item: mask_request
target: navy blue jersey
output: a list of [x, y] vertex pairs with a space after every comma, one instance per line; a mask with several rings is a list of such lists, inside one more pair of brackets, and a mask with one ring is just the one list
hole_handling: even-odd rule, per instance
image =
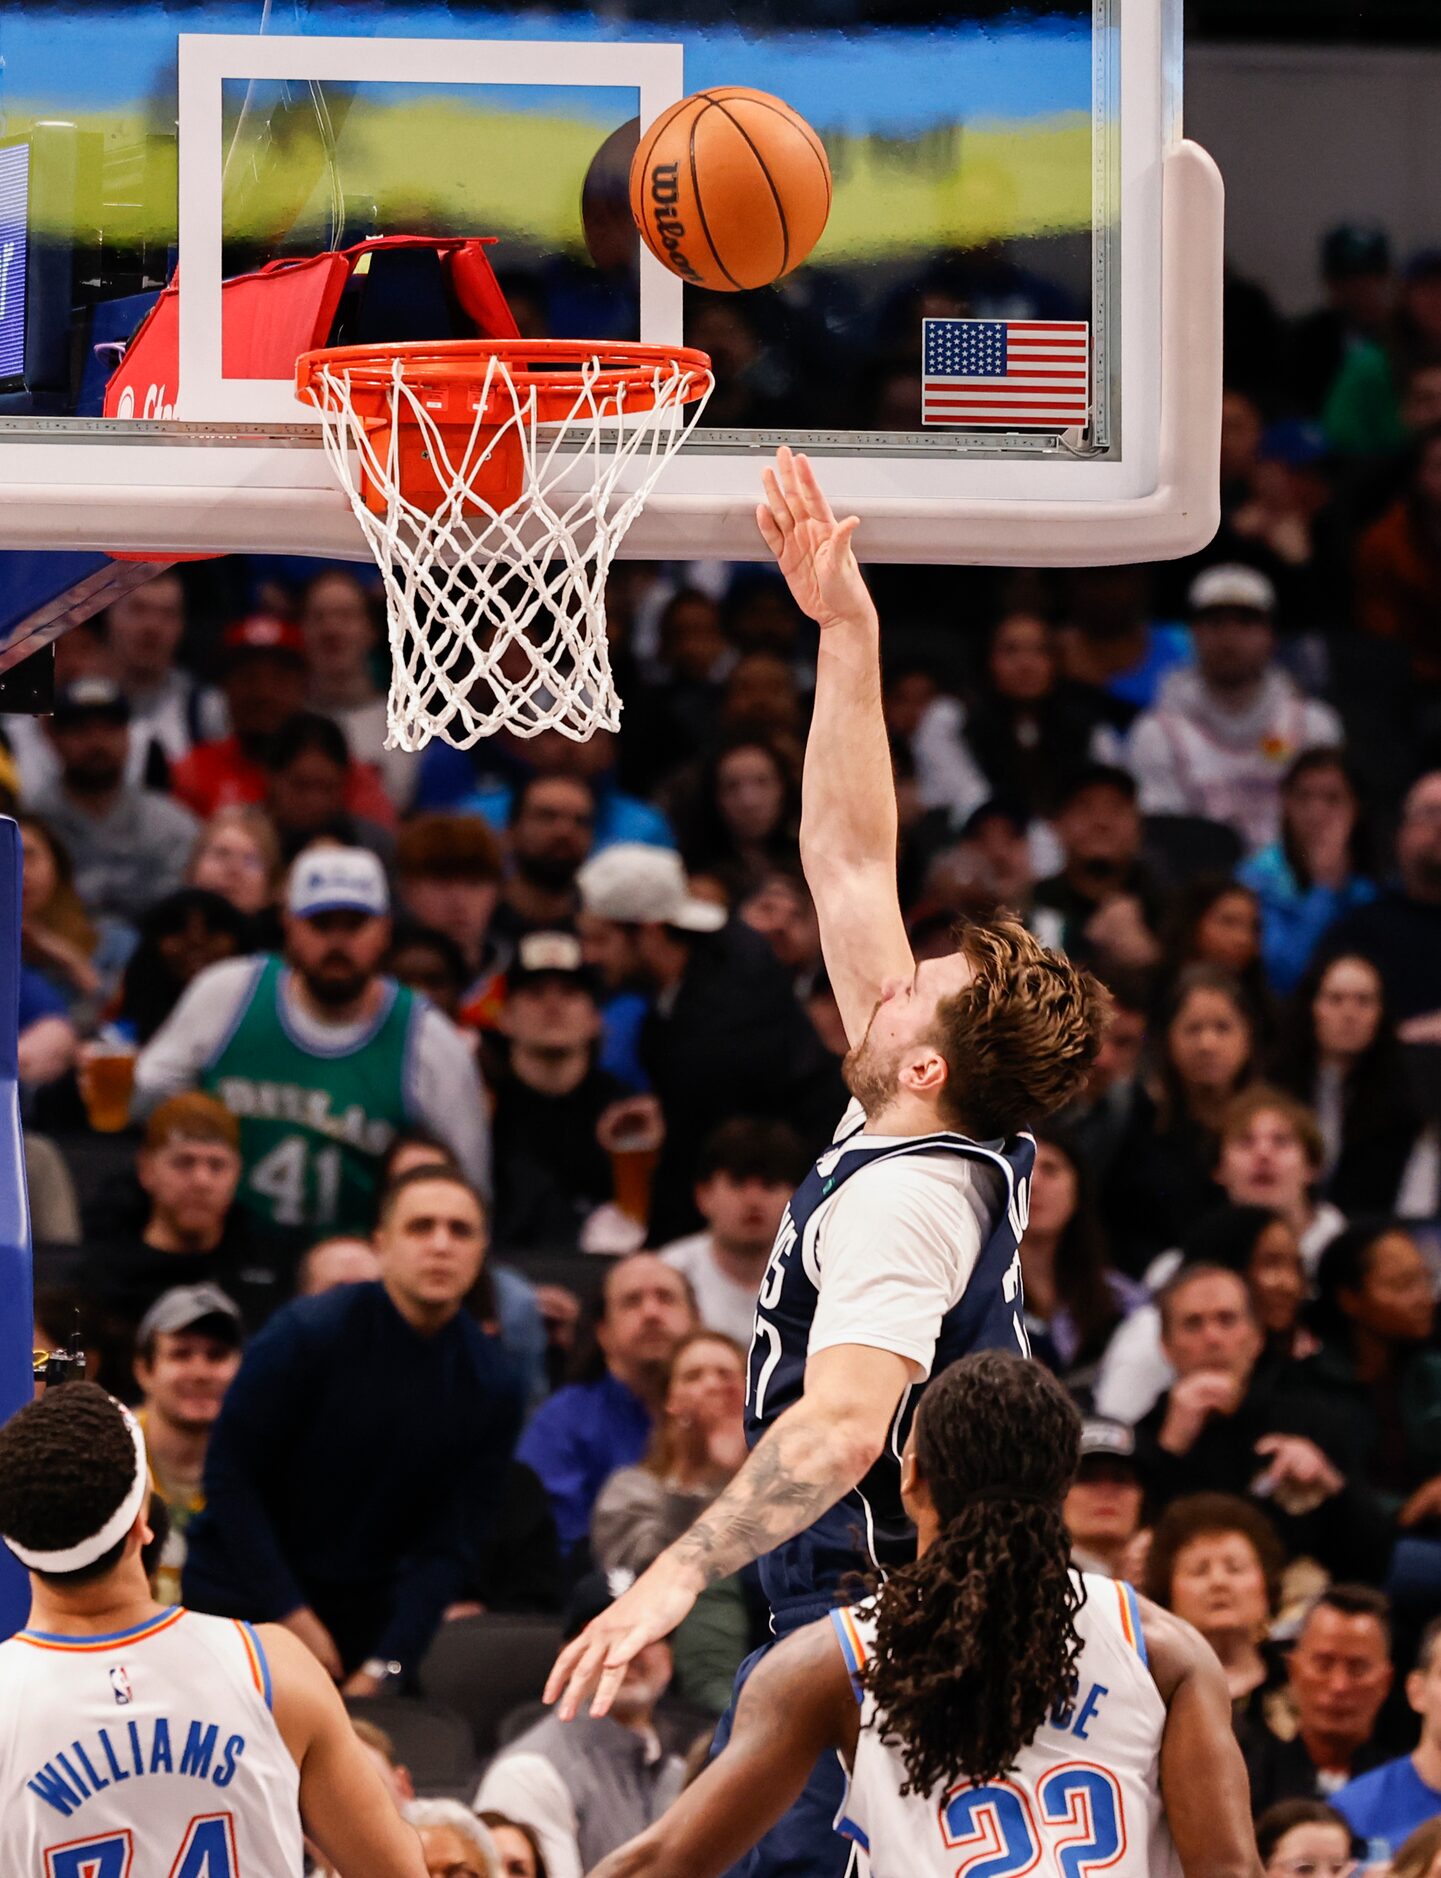
[[[940, 1323], [929, 1376], [976, 1349], [1003, 1348], [1028, 1353], [1018, 1244], [1026, 1224], [1035, 1144], [1029, 1134], [982, 1144], [952, 1132], [867, 1143], [860, 1115], [838, 1137], [799, 1186], [784, 1213], [760, 1293], [749, 1360], [746, 1433], [750, 1446], [802, 1393], [810, 1336], [820, 1296], [819, 1237], [828, 1212], [846, 1181], [880, 1162], [918, 1155], [956, 1155], [1004, 1175], [1004, 1194], [965, 1290]], [[914, 1530], [903, 1509], [899, 1489], [901, 1452], [924, 1382], [907, 1389], [885, 1452], [858, 1486], [806, 1531], [760, 1559], [761, 1581], [774, 1614], [830, 1603], [848, 1574], [889, 1569], [914, 1557]], [[882, 1242], [875, 1247], [879, 1266], [895, 1254]], [[958, 1189], [956, 1207], [968, 1208], [970, 1199]]]

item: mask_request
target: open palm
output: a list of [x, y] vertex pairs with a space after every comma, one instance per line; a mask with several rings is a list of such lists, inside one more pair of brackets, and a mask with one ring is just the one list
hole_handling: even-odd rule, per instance
[[853, 516], [838, 523], [807, 459], [784, 446], [778, 452], [775, 467], [762, 472], [766, 499], [757, 509], [757, 523], [800, 609], [823, 628], [841, 619], [862, 614], [872, 605], [850, 542], [859, 520]]

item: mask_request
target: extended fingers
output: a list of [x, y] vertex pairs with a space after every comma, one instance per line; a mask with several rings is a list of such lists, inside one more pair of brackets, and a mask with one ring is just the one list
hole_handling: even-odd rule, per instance
[[792, 455], [788, 450], [784, 454], [789, 458], [793, 487], [791, 491], [793, 512], [798, 502], [800, 511], [809, 519], [834, 527], [836, 519], [808, 458], [803, 454]]
[[597, 1640], [588, 1645], [575, 1669], [557, 1711], [563, 1721], [571, 1721], [579, 1712], [603, 1671], [606, 1645], [603, 1640]]
[[547, 1704], [553, 1704], [565, 1686], [575, 1665], [585, 1648], [585, 1638], [581, 1636], [566, 1644], [557, 1657], [545, 1684], [542, 1700]]
[[597, 1689], [590, 1706], [590, 1715], [595, 1718], [602, 1718], [609, 1712], [612, 1702], [624, 1679], [628, 1664], [607, 1665], [601, 1675]]
[[757, 506], [756, 518], [759, 531], [768, 549], [778, 558], [782, 554], [785, 544], [785, 538], [768, 505], [763, 503]]
[[761, 474], [765, 499], [773, 520], [783, 538], [793, 532], [798, 520], [798, 512], [792, 504], [777, 467], [767, 466]]

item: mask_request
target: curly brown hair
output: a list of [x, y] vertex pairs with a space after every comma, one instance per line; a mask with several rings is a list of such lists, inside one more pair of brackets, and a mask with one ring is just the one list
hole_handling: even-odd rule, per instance
[[1265, 1580], [1268, 1605], [1273, 1614], [1278, 1609], [1286, 1554], [1273, 1525], [1259, 1509], [1240, 1497], [1218, 1492], [1201, 1492], [1174, 1500], [1156, 1523], [1147, 1562], [1147, 1595], [1164, 1608], [1171, 1609], [1174, 1577], [1178, 1556], [1196, 1540], [1235, 1533], [1247, 1540], [1255, 1553]]
[[1096, 978], [1040, 944], [1015, 916], [1005, 913], [985, 921], [964, 920], [955, 928], [954, 943], [974, 967], [974, 979], [964, 990], [938, 1004], [936, 1042], [949, 1072], [940, 1108], [948, 1123], [978, 1138], [1004, 1137], [1061, 1109], [1082, 1090], [1109, 1021], [1110, 995]]
[[944, 1371], [924, 1392], [913, 1431], [915, 1466], [940, 1519], [940, 1533], [917, 1561], [892, 1573], [875, 1596], [876, 1645], [861, 1672], [874, 1701], [881, 1740], [898, 1748], [907, 1771], [903, 1793], [929, 1794], [960, 1780], [983, 1783], [1007, 1773], [1049, 1713], [1074, 1688], [1081, 1642], [1074, 1618], [1085, 1597], [1081, 1581], [1070, 1569], [1070, 1541], [1061, 1510], [1078, 1461], [1081, 1417], [1065, 1390], [1043, 1366], [1000, 1350], [965, 1357]]

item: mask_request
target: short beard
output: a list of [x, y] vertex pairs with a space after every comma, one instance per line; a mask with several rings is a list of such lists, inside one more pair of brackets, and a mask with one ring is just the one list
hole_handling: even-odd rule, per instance
[[516, 871], [529, 885], [548, 893], [573, 892], [579, 864], [568, 857], [540, 854], [536, 855], [517, 855], [515, 861]]
[[869, 1026], [861, 1041], [847, 1052], [842, 1063], [842, 1073], [846, 1086], [868, 1117], [880, 1112], [895, 1096], [899, 1088], [896, 1061], [883, 1061], [878, 1050], [870, 1046]]
[[328, 1008], [338, 1009], [357, 1002], [369, 982], [369, 975], [357, 971], [344, 978], [327, 977], [323, 978], [305, 973], [301, 974], [307, 990], [317, 1003]]

